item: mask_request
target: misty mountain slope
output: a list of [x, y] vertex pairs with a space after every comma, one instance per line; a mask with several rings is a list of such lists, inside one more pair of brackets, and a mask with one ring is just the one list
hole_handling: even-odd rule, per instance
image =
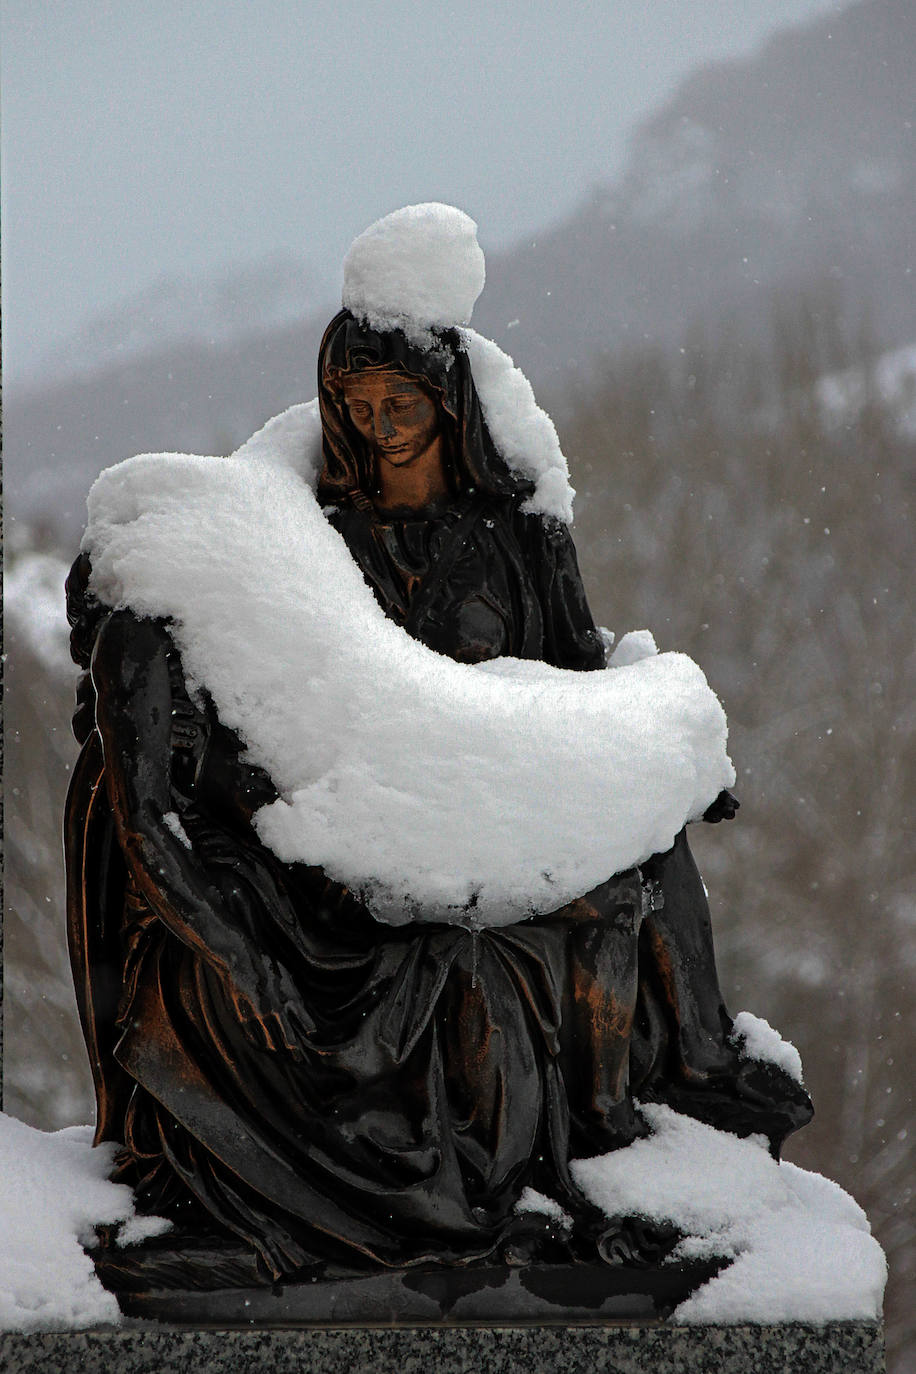
[[[539, 389], [560, 404], [573, 368], [590, 370], [603, 354], [648, 343], [676, 346], [690, 327], [730, 328], [730, 341], [758, 343], [770, 330], [777, 301], [808, 298], [823, 318], [854, 335], [865, 325], [882, 347], [911, 342], [916, 332], [916, 155], [914, 151], [916, 6], [911, 0], [864, 0], [839, 16], [783, 33], [752, 57], [699, 70], [634, 134], [628, 168], [618, 181], [596, 190], [575, 213], [526, 244], [488, 258], [488, 283], [475, 311], [475, 327], [505, 346]], [[6, 465], [10, 514], [56, 525], [74, 540], [83, 522], [85, 493], [98, 470], [136, 451], [161, 450], [228, 451], [279, 409], [315, 393], [314, 368], [320, 334], [334, 307], [330, 305], [302, 323], [253, 328], [232, 338], [214, 325], [206, 342], [166, 343], [93, 373], [7, 396]], [[239, 273], [239, 293], [249, 291], [251, 273]], [[137, 310], [152, 308], [147, 294]]]
[[489, 284], [478, 309], [477, 328], [499, 334], [512, 319], [511, 348], [535, 376], [542, 379], [618, 346], [679, 337], [688, 326], [738, 318], [753, 333], [755, 319], [768, 324], [773, 294], [807, 292], [832, 299], [856, 329], [866, 316], [881, 343], [899, 343], [911, 336], [916, 302], [916, 258], [913, 227], [916, 208], [916, 82], [916, 7], [908, 0], [867, 0], [838, 16], [777, 36], [756, 56], [699, 70], [633, 137], [627, 169], [620, 181], [596, 191], [575, 213], [533, 242], [490, 262]]
[[243, 334], [231, 342], [174, 342], [93, 373], [74, 377], [45, 388], [34, 388], [7, 399], [5, 422], [5, 470], [8, 514], [42, 526], [47, 524], [75, 540], [86, 521], [86, 493], [100, 469], [138, 452], [163, 451], [229, 453], [272, 415], [316, 393], [315, 369], [321, 334], [333, 307], [317, 318], [278, 329]]
[[181, 273], [160, 275], [141, 291], [89, 316], [73, 334], [63, 337], [46, 355], [40, 372], [55, 375], [83, 374], [114, 366], [139, 353], [148, 353], [192, 339], [203, 344], [234, 343], [242, 336], [272, 330], [279, 332], [315, 314], [333, 295], [333, 284], [316, 280], [305, 256], [282, 252], [217, 270], [200, 278]]

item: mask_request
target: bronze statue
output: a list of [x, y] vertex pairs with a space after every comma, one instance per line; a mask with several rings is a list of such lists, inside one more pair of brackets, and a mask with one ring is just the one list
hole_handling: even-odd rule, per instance
[[[683, 830], [673, 847], [550, 914], [492, 930], [440, 924], [385, 926], [318, 868], [280, 862], [257, 838], [250, 818], [277, 794], [269, 777], [250, 764], [208, 697], [191, 694], [167, 624], [100, 604], [89, 589], [90, 565], [81, 554], [67, 584], [73, 653], [84, 672], [74, 727], [83, 747], [66, 808], [70, 935], [78, 997], [98, 1098], [97, 1140], [118, 1141], [117, 1178], [133, 1186], [140, 1210], [175, 1221], [172, 1248], [212, 1242], [200, 1285], [304, 1280], [319, 1273], [540, 1261], [596, 1265], [649, 1259], [665, 1246], [597, 1213], [570, 1177], [569, 1160], [626, 1146], [644, 1131], [633, 1098], [661, 1102], [740, 1134], [764, 1132], [774, 1148], [811, 1116], [807, 1095], [776, 1068], [739, 1060], [716, 974], [707, 900]], [[318, 496], [390, 620], [436, 651], [468, 664], [508, 654], [582, 672], [603, 669], [605, 651], [590, 614], [567, 527], [520, 509], [531, 487], [502, 461], [485, 423], [467, 354], [447, 328], [425, 349], [398, 329], [376, 331], [344, 310], [329, 324], [317, 368], [325, 455]], [[572, 1227], [514, 1210], [527, 1185], [560, 1202]], [[725, 792], [705, 815], [710, 822], [732, 816], [737, 803]]]

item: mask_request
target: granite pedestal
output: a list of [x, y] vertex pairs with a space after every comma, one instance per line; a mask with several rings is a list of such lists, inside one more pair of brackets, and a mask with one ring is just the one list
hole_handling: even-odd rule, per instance
[[819, 1327], [809, 1325], [685, 1327], [661, 1323], [543, 1327], [449, 1326], [407, 1328], [289, 1329], [266, 1328], [193, 1330], [143, 1324], [81, 1332], [32, 1334], [0, 1333], [0, 1367], [7, 1374], [113, 1374], [311, 1374], [885, 1374], [881, 1326], [870, 1323], [834, 1323]]

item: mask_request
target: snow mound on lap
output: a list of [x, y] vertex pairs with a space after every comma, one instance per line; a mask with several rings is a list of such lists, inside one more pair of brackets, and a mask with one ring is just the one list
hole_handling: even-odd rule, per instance
[[605, 672], [575, 673], [535, 663], [463, 666], [422, 646], [385, 618], [339, 534], [327, 523], [307, 483], [287, 465], [281, 424], [272, 463], [249, 453], [229, 459], [146, 454], [103, 472], [90, 493], [90, 523], [83, 543], [93, 557], [93, 588], [105, 603], [169, 619], [190, 680], [209, 689], [223, 721], [246, 741], [251, 759], [269, 772], [282, 797], [255, 817], [258, 834], [282, 860], [314, 863], [361, 894], [376, 916], [389, 921], [442, 920], [498, 925], [553, 910], [670, 844], [687, 819], [698, 816], [735, 774], [727, 757], [725, 715], [698, 667], [682, 654], [665, 654]]

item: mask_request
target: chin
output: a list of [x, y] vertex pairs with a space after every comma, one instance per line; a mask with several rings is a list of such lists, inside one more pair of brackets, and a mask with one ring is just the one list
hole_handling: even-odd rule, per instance
[[392, 451], [380, 450], [380, 456], [383, 461], [395, 466], [402, 466], [407, 464], [414, 460], [418, 455], [408, 450], [400, 450]]

